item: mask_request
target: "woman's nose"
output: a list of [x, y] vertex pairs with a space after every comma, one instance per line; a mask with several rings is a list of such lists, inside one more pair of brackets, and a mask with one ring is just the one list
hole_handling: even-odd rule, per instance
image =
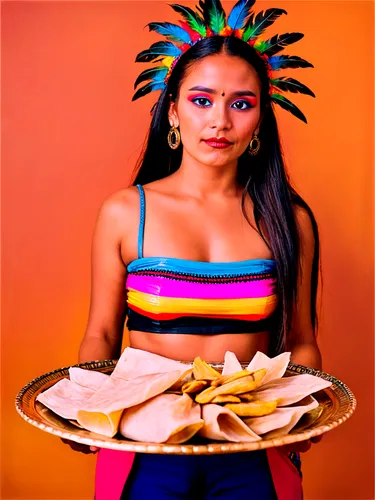
[[230, 113], [228, 107], [223, 103], [219, 103], [212, 107], [212, 113], [211, 117], [210, 126], [212, 129], [225, 130], [229, 129], [231, 126]]

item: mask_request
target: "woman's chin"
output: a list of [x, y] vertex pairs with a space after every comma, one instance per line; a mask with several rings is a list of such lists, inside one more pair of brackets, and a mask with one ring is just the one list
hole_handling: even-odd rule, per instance
[[225, 167], [229, 165], [237, 164], [238, 157], [223, 151], [224, 150], [218, 150], [204, 156], [202, 163], [203, 163], [209, 166], [220, 167]]

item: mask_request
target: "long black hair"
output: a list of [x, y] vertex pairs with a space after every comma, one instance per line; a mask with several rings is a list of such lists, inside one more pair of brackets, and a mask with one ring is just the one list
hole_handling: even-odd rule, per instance
[[319, 259], [319, 240], [317, 224], [310, 208], [291, 185], [287, 175], [283, 159], [276, 119], [269, 98], [269, 79], [264, 61], [251, 46], [235, 37], [214, 36], [199, 41], [180, 57], [171, 74], [166, 88], [162, 92], [153, 110], [151, 125], [144, 149], [136, 168], [133, 184], [144, 184], [164, 178], [178, 170], [182, 157], [182, 145], [176, 150], [171, 150], [166, 139], [170, 128], [168, 117], [169, 103], [178, 99], [179, 89], [185, 75], [195, 62], [207, 56], [222, 53], [243, 58], [256, 70], [261, 84], [260, 106], [262, 117], [258, 135], [261, 145], [259, 153], [251, 157], [245, 152], [238, 160], [237, 181], [244, 189], [242, 199], [242, 211], [250, 224], [249, 218], [245, 210], [245, 198], [248, 193], [253, 201], [256, 228], [270, 249], [276, 262], [279, 299], [277, 311], [275, 312], [269, 351], [273, 355], [288, 347], [288, 335], [291, 325], [293, 309], [296, 303], [298, 280], [300, 276], [300, 237], [296, 220], [295, 207], [300, 206], [309, 214], [315, 238], [315, 244], [311, 278], [311, 302], [310, 306], [311, 322], [315, 332], [317, 325], [316, 300], [317, 296]]

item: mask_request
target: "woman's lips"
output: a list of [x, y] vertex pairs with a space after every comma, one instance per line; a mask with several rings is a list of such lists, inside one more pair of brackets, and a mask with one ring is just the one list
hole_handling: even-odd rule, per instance
[[233, 144], [226, 139], [224, 138], [211, 138], [203, 141], [211, 147], [221, 149], [226, 148], [232, 145]]

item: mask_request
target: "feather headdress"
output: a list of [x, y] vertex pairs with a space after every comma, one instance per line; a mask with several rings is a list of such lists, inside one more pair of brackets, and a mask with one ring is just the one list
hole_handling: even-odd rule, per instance
[[153, 22], [148, 25], [150, 31], [154, 31], [165, 37], [167, 41], [156, 42], [147, 49], [139, 53], [136, 58], [136, 62], [148, 62], [161, 63], [157, 66], [143, 71], [136, 80], [134, 88], [143, 82], [148, 82], [137, 90], [133, 97], [133, 101], [155, 90], [163, 90], [166, 86], [170, 75], [179, 58], [195, 44], [204, 38], [215, 36], [233, 36], [252, 46], [265, 62], [270, 82], [270, 100], [285, 109], [306, 123], [306, 118], [299, 108], [279, 92], [288, 92], [305, 94], [315, 97], [314, 93], [306, 86], [297, 80], [283, 76], [275, 77], [274, 72], [288, 68], [299, 68], [314, 67], [311, 63], [297, 56], [278, 55], [284, 48], [300, 40], [304, 35], [300, 33], [287, 33], [274, 36], [268, 39], [260, 39], [264, 31], [276, 21], [282, 14], [286, 14], [285, 10], [277, 8], [271, 8], [257, 14], [251, 10], [256, 0], [238, 0], [227, 17], [221, 4], [220, 0], [200, 0], [195, 12], [189, 7], [174, 4], [170, 6], [183, 17], [179, 25], [166, 22]]

